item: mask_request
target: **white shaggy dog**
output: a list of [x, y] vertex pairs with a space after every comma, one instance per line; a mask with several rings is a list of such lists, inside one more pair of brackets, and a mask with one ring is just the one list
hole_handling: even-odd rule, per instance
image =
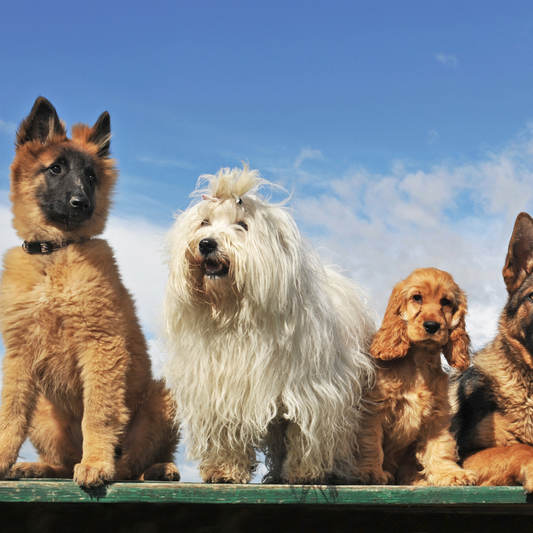
[[361, 290], [334, 270], [322, 266], [316, 253], [301, 236], [290, 214], [283, 206], [269, 203], [256, 192], [261, 186], [270, 185], [245, 165], [243, 169], [223, 169], [215, 176], [201, 176], [208, 181], [208, 189], [192, 193], [198, 199], [179, 216], [168, 235], [170, 271], [164, 307], [165, 334], [169, 356], [165, 371], [168, 384], [177, 399], [178, 420], [188, 431], [190, 459], [200, 461], [200, 474], [205, 482], [247, 483], [256, 465], [256, 448], [266, 451], [267, 481], [292, 483], [352, 482], [355, 471], [353, 455], [361, 394], [373, 379], [373, 365], [366, 353], [374, 330], [373, 315], [367, 310]]

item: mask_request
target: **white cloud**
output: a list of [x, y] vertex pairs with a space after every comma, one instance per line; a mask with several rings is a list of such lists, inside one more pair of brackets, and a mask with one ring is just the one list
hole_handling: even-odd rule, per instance
[[435, 56], [436, 60], [440, 62], [447, 67], [449, 67], [456, 68], [458, 63], [456, 56], [449, 54], [440, 53]]
[[315, 159], [322, 160], [324, 156], [320, 150], [314, 149], [305, 148], [301, 150], [301, 151], [294, 164], [294, 169], [298, 169], [304, 160], [309, 159]]
[[137, 314], [146, 332], [152, 336], [157, 335], [158, 321], [162, 299], [167, 277], [167, 271], [164, 261], [163, 241], [168, 228], [155, 225], [141, 218], [124, 218], [116, 216], [110, 216], [103, 238], [108, 240], [115, 253], [118, 265], [125, 285], [134, 296], [136, 302]]
[[515, 218], [520, 211], [533, 209], [533, 134], [530, 129], [524, 137], [510, 144], [497, 153], [489, 153], [481, 160], [461, 165], [437, 165], [429, 171], [411, 171], [396, 162], [390, 174], [379, 175], [360, 169], [347, 172], [344, 176], [329, 183], [329, 188], [320, 196], [305, 197], [296, 195], [293, 204], [303, 232], [314, 237], [315, 244], [328, 249], [328, 259], [353, 272], [355, 278], [370, 290], [375, 308], [382, 314], [393, 286], [416, 268], [432, 266], [449, 271], [470, 297], [468, 328], [477, 349], [494, 336], [498, 317], [506, 297], [501, 271]]
[[193, 169], [198, 168], [190, 162], [180, 160], [172, 159], [165, 159], [154, 157], [143, 156], [138, 159], [139, 161], [147, 163], [151, 163], [163, 167], [175, 167], [189, 169]]
[[436, 142], [438, 140], [439, 136], [438, 132], [436, 130], [432, 129], [433, 130], [428, 131], [427, 136], [428, 134], [428, 144], [432, 144]]
[[7, 121], [0, 119], [0, 132], [12, 136], [14, 136], [16, 132], [17, 128], [17, 124]]

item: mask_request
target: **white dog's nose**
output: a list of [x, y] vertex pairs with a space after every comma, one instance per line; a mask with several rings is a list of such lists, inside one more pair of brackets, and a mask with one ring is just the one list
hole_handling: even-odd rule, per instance
[[205, 238], [207, 239], [202, 239], [199, 244], [199, 249], [201, 254], [205, 256], [206, 256], [213, 252], [217, 249], [217, 243], [215, 239], [209, 238]]

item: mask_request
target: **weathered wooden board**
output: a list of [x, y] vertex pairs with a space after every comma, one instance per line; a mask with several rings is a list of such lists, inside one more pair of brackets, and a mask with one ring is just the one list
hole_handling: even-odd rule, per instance
[[249, 485], [211, 485], [188, 483], [131, 482], [110, 484], [99, 490], [82, 490], [70, 480], [0, 481], [0, 531], [7, 533], [75, 533], [120, 533], [124, 532], [179, 533], [242, 533], [252, 531], [256, 533], [309, 532], [324, 533], [396, 533], [465, 531], [487, 533], [499, 533], [503, 531], [533, 531], [533, 498], [524, 494], [523, 487], [397, 487]]
[[278, 505], [334, 505], [367, 506], [477, 506], [482, 507], [507, 505], [532, 507], [533, 498], [525, 494], [522, 487], [415, 487], [341, 486], [236, 485], [184, 483], [130, 482], [113, 483], [99, 489], [89, 490], [82, 489], [70, 480], [26, 480], [22, 481], [0, 481], [0, 502], [79, 503], [170, 503], [245, 505], [273, 504]]

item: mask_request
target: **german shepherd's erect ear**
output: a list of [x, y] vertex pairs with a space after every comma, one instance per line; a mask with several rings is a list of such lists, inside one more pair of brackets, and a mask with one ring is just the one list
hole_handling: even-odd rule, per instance
[[97, 156], [103, 158], [109, 156], [111, 133], [110, 118], [110, 114], [106, 111], [101, 114], [94, 126], [92, 127], [92, 131], [88, 141], [98, 146]]
[[533, 270], [533, 220], [529, 214], [522, 212], [517, 217], [510, 242], [505, 265], [503, 269], [503, 276], [509, 295], [512, 295], [521, 285], [526, 278], [530, 275]]
[[39, 96], [36, 100], [30, 113], [22, 122], [19, 127], [17, 132], [15, 144], [17, 148], [28, 142], [38, 140], [42, 145], [56, 135], [60, 137], [66, 137], [66, 131], [64, 125], [60, 120], [54, 107], [46, 98]]

